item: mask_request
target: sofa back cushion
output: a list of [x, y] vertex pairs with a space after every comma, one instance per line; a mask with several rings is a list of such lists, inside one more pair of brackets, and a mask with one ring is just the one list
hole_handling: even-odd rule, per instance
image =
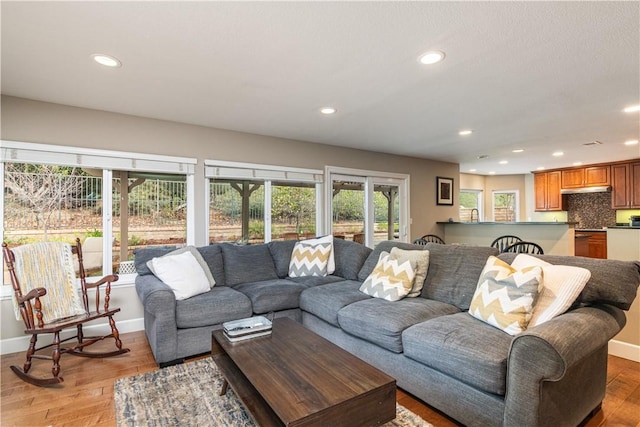
[[357, 280], [364, 281], [372, 273], [377, 264], [382, 252], [391, 252], [392, 248], [396, 247], [401, 249], [410, 250], [424, 250], [426, 247], [397, 241], [383, 241], [378, 244], [373, 251], [371, 251], [358, 273]]
[[336, 268], [333, 275], [341, 277], [348, 280], [358, 280], [358, 275], [365, 262], [373, 250], [364, 245], [359, 243], [342, 239], [334, 238], [333, 243], [333, 247], [335, 254], [335, 266]]
[[279, 278], [284, 278], [288, 276], [290, 260], [296, 241], [294, 240], [287, 240], [283, 241], [270, 241], [267, 245], [270, 252]]
[[215, 280], [217, 286], [226, 286], [221, 244], [215, 243], [210, 245], [197, 248], [200, 253], [207, 264]]
[[424, 248], [430, 252], [428, 272], [421, 296], [453, 305], [464, 311], [468, 310], [477, 286], [479, 278], [489, 256], [498, 254], [497, 248], [461, 245], [447, 245], [428, 243]]
[[[134, 251], [134, 262], [137, 274], [140, 276], [149, 275], [153, 275], [153, 272], [148, 268], [147, 262], [156, 257], [160, 257], [169, 253], [175, 250], [177, 248], [174, 246], [150, 246], [152, 247], [139, 248]], [[214, 279], [218, 280], [214, 275]]]
[[[554, 255], [532, 255], [554, 265], [565, 265], [585, 268], [591, 272], [591, 277], [576, 300], [574, 305], [599, 303], [609, 304], [624, 310], [629, 310], [631, 304], [636, 296], [637, 289], [640, 283], [640, 261], [625, 261]], [[518, 254], [512, 253], [502, 253], [499, 258], [511, 264]]]
[[225, 282], [227, 286], [232, 286], [243, 283], [264, 281], [265, 280], [278, 279], [275, 265], [268, 246], [269, 245], [263, 244], [238, 246], [228, 243], [221, 244], [225, 276]]

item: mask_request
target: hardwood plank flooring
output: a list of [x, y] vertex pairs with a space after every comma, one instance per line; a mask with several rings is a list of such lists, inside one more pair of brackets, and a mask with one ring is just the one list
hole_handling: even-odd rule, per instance
[[[50, 388], [35, 387], [20, 380], [10, 370], [10, 365], [23, 363], [23, 352], [0, 356], [0, 423], [1, 427], [20, 426], [47, 426], [64, 427], [89, 426], [115, 427], [115, 411], [113, 399], [113, 384], [116, 379], [150, 371], [157, 369], [143, 331], [122, 334], [123, 344], [131, 349], [130, 353], [110, 359], [87, 359], [65, 355], [61, 359], [62, 373], [65, 380], [61, 385]], [[585, 423], [584, 427], [611, 426], [640, 427], [640, 363], [609, 355], [607, 391], [601, 410]], [[402, 390], [397, 391], [397, 402], [438, 427], [460, 426], [456, 422]], [[46, 376], [50, 371], [50, 362], [37, 360], [31, 370]], [[107, 343], [100, 343], [95, 346], [103, 346]]]

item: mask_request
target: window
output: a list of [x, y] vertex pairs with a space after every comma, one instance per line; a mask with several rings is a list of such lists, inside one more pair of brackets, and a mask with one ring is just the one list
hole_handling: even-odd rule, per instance
[[326, 174], [327, 179], [326, 198], [329, 202], [325, 214], [328, 221], [326, 228], [331, 231], [334, 235], [359, 242], [373, 247], [379, 242], [385, 240], [395, 240], [408, 241], [408, 199], [409, 177], [405, 175], [371, 171], [355, 170], [328, 166]]
[[319, 232], [317, 211], [320, 199], [322, 176], [321, 171], [263, 165], [218, 161], [205, 161], [205, 171], [208, 187], [209, 220], [208, 225], [210, 242], [238, 242], [251, 244], [267, 242], [274, 240], [297, 239], [315, 236]]
[[493, 221], [500, 222], [514, 222], [518, 220], [519, 216], [519, 193], [516, 189], [512, 191], [493, 191]]
[[482, 190], [460, 190], [459, 201], [460, 201], [459, 214], [460, 221], [465, 222], [478, 221], [482, 221], [484, 217], [483, 210], [483, 203], [482, 202], [483, 194]]
[[[118, 272], [121, 262], [133, 259], [134, 248], [160, 244], [182, 244], [193, 240], [193, 201], [186, 196], [192, 194], [195, 159], [181, 158], [8, 141], [1, 141], [0, 171], [4, 190], [0, 209], [3, 219], [2, 239], [12, 245], [51, 240], [74, 242], [77, 237], [81, 240], [88, 275], [98, 276]], [[8, 283], [5, 270], [4, 283]], [[127, 282], [121, 278], [120, 283]]]

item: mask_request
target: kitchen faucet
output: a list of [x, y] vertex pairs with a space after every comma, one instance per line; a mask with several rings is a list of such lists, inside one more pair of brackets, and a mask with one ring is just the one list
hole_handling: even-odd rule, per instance
[[474, 216], [473, 218], [474, 210], [476, 215], [475, 222], [479, 222], [479, 212], [477, 208], [473, 208], [471, 211], [470, 216], [470, 222], [474, 222]]

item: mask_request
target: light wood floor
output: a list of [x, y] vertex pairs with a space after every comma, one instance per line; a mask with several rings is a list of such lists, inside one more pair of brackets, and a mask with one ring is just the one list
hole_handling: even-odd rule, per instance
[[[51, 388], [36, 387], [19, 380], [8, 367], [14, 364], [21, 366], [23, 362], [23, 353], [16, 353], [0, 357], [0, 423], [1, 427], [18, 426], [115, 426], [115, 412], [113, 398], [113, 386], [115, 379], [157, 369], [144, 334], [140, 332], [122, 334], [124, 345], [132, 350], [129, 354], [108, 359], [86, 359], [69, 356], [62, 356], [62, 374], [65, 380], [62, 385]], [[640, 427], [640, 364], [609, 355], [608, 386], [602, 410], [586, 423], [586, 427], [605, 426], [621, 426]], [[399, 389], [397, 396], [398, 402], [438, 427], [457, 426], [455, 422]], [[31, 372], [49, 374], [50, 361], [35, 361]]]

